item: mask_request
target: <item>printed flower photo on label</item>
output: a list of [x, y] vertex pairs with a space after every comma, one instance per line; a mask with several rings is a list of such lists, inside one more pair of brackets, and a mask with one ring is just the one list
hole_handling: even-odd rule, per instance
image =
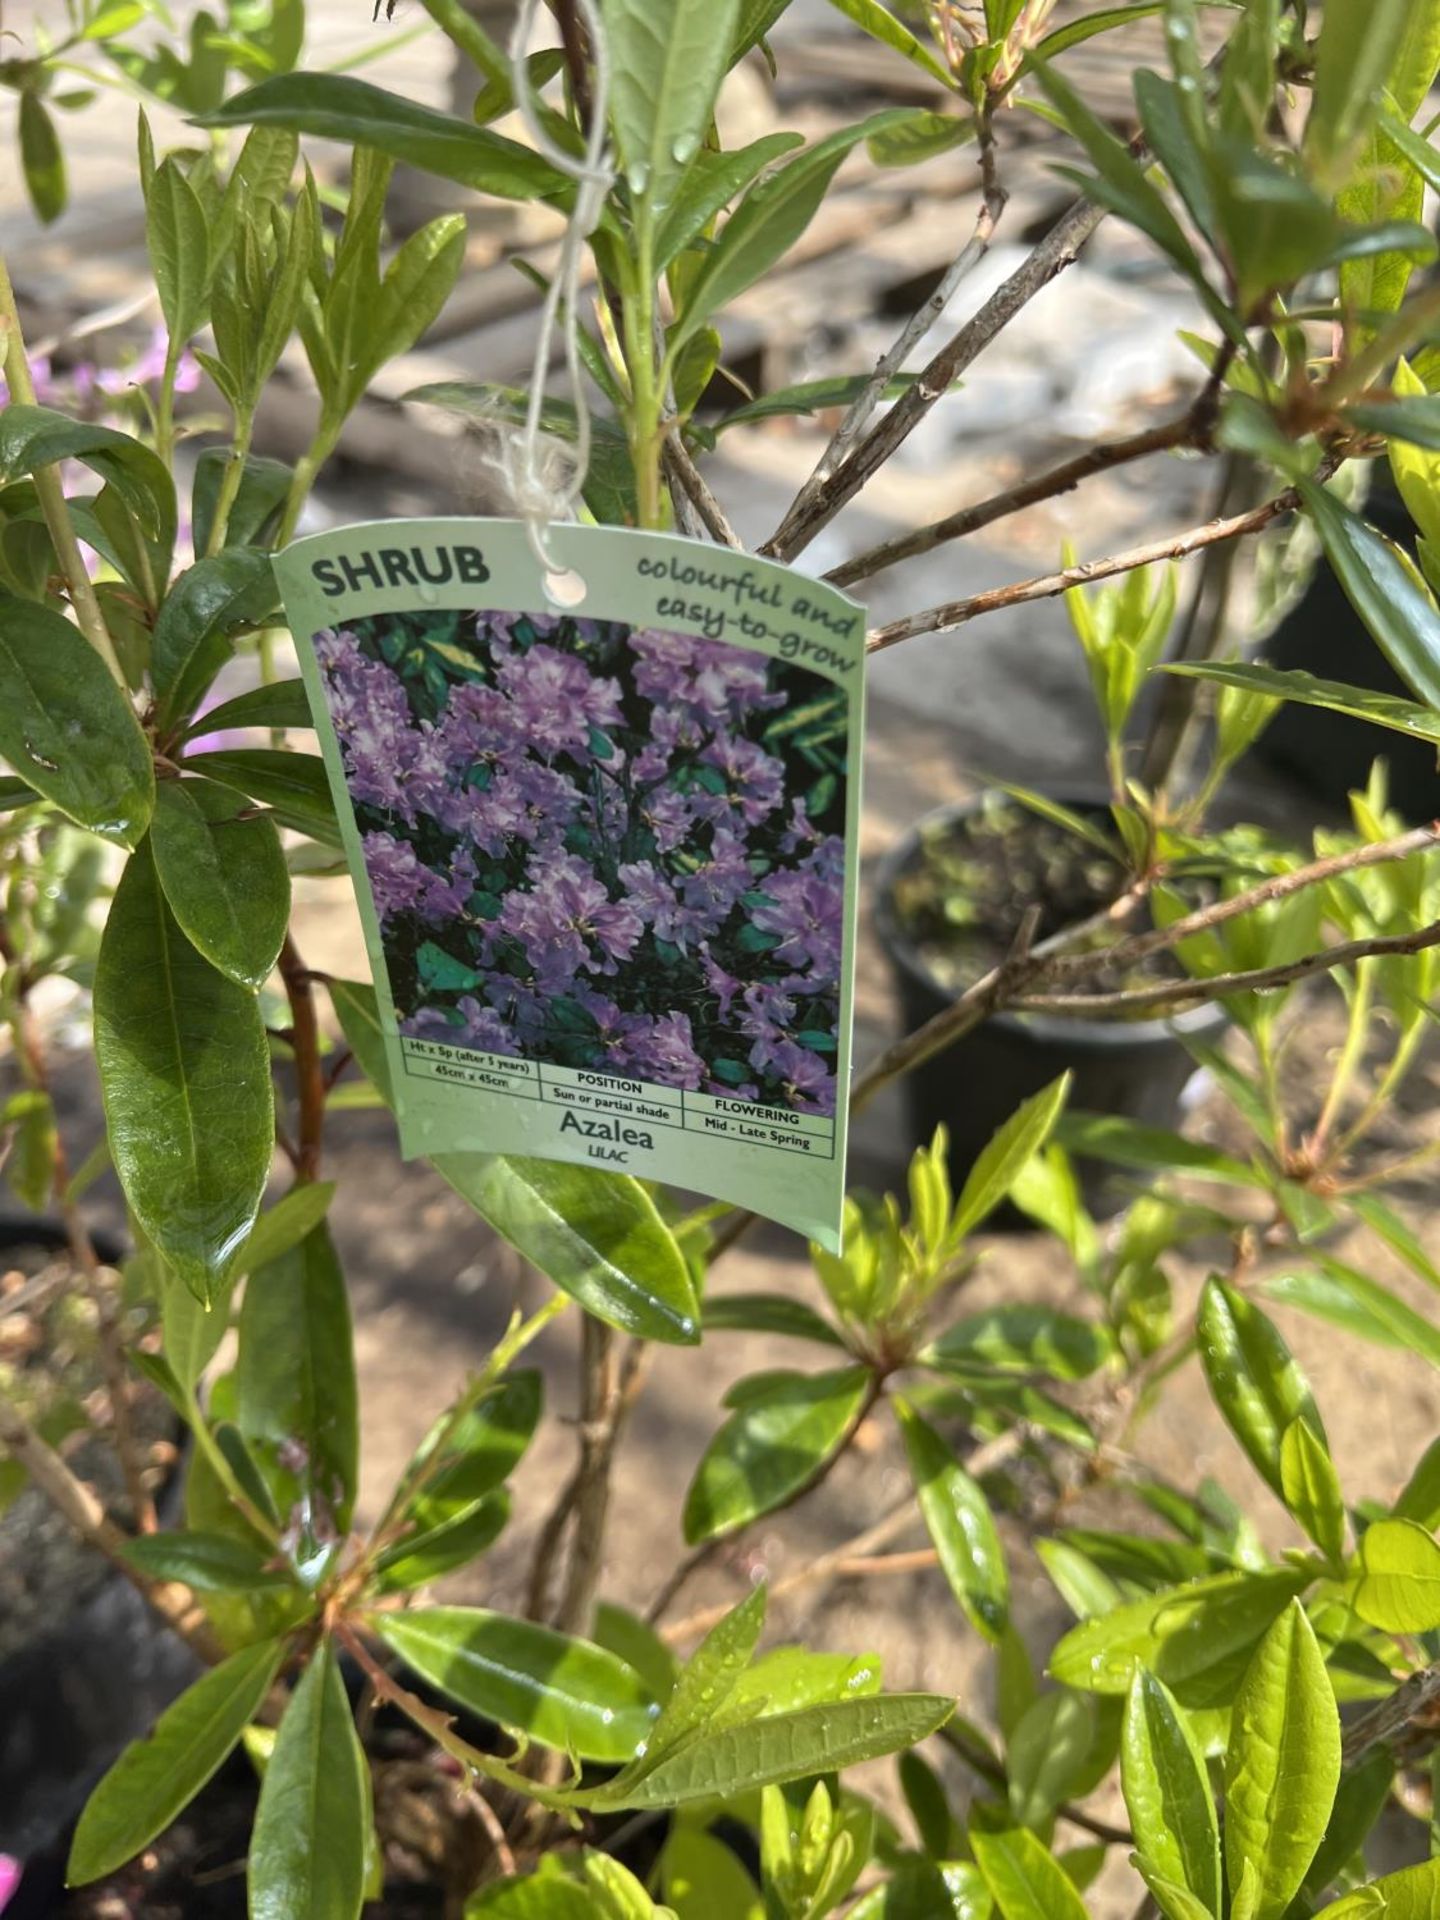
[[314, 637], [356, 819], [402, 1036], [833, 1117], [844, 912], [844, 829], [848, 734], [845, 693], [811, 671], [731, 644], [567, 615], [437, 611], [370, 615]]

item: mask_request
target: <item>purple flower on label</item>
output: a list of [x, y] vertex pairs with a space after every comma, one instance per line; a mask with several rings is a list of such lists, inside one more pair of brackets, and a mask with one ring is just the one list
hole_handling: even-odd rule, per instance
[[448, 879], [423, 865], [410, 844], [384, 832], [374, 831], [364, 836], [362, 847], [377, 912], [383, 920], [407, 913], [429, 921], [440, 921], [460, 913], [474, 886], [475, 869], [469, 855], [462, 850]]
[[757, 826], [782, 803], [784, 786], [784, 765], [755, 743], [736, 735], [720, 734], [701, 751], [700, 760], [720, 773], [725, 778], [727, 790], [721, 795], [706, 793], [699, 799], [699, 809], [718, 821], [736, 816], [748, 827]]
[[541, 992], [565, 993], [582, 968], [613, 975], [619, 961], [628, 959], [643, 930], [643, 918], [630, 901], [610, 902], [602, 883], [578, 857], [560, 857], [546, 868], [530, 892], [509, 894], [500, 913], [500, 926], [523, 944]]
[[683, 1013], [672, 1012], [654, 1020], [639, 1019], [617, 1054], [617, 1063], [626, 1071], [659, 1084], [697, 1092], [705, 1076], [704, 1064], [695, 1048], [690, 1018]]
[[769, 903], [755, 906], [751, 920], [759, 932], [779, 937], [772, 957], [785, 966], [810, 969], [815, 979], [827, 982], [838, 978], [843, 928], [844, 893], [837, 881], [813, 870], [772, 873], [764, 878], [763, 889]]
[[785, 1041], [777, 1048], [769, 1066], [769, 1072], [781, 1082], [787, 1102], [798, 1111], [829, 1116], [834, 1114], [836, 1102], [836, 1082], [824, 1058], [793, 1041]]
[[741, 981], [728, 972], [715, 960], [708, 942], [701, 943], [700, 958], [702, 974], [707, 990], [714, 995], [721, 1017], [728, 1016], [735, 998], [741, 991]]
[[704, 918], [709, 932], [716, 932], [742, 895], [750, 886], [753, 878], [747, 861], [745, 842], [727, 829], [717, 827], [712, 834], [711, 847], [695, 868], [683, 878], [682, 891], [685, 904]]
[[696, 930], [695, 916], [682, 905], [668, 880], [649, 861], [624, 864], [619, 868], [619, 879], [631, 904], [647, 926], [652, 928], [656, 938], [684, 949]]
[[549, 758], [564, 751], [588, 757], [589, 730], [617, 726], [621, 718], [619, 685], [612, 679], [596, 679], [583, 661], [541, 643], [522, 653], [511, 654], [497, 667], [497, 681], [511, 703], [514, 728], [536, 752]]
[[520, 1040], [495, 1008], [482, 1004], [472, 995], [464, 995], [457, 1002], [458, 1021], [453, 1021], [439, 1008], [422, 1008], [401, 1022], [401, 1031], [412, 1037], [456, 1045], [506, 1056], [519, 1056], [522, 1051]]

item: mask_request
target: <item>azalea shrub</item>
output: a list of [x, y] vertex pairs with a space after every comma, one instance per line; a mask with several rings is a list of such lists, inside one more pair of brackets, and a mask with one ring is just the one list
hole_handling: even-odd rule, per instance
[[809, 671], [723, 643], [571, 616], [417, 614], [367, 618], [316, 640], [403, 1031], [414, 1037], [833, 1115], [844, 897], [845, 698]]
[[[64, 1842], [81, 1912], [147, 1911], [161, 1863], [205, 1827], [212, 1780], [254, 1809], [244, 1898], [255, 1920], [351, 1920], [409, 1899], [492, 1920], [1109, 1920], [1427, 1920], [1440, 1910], [1434, 1807], [1440, 1663], [1440, 1439], [1417, 1447], [1399, 1486], [1346, 1452], [1288, 1337], [1303, 1317], [1340, 1343], [1440, 1369], [1439, 1270], [1412, 1203], [1434, 1155], [1400, 1131], [1434, 1027], [1440, 948], [1440, 828], [1398, 818], [1379, 764], [1339, 825], [1306, 836], [1213, 822], [1232, 770], [1288, 701], [1440, 743], [1440, 366], [1426, 192], [1440, 183], [1423, 109], [1440, 67], [1440, 0], [903, 7], [837, 0], [837, 21], [909, 64], [917, 99], [815, 134], [778, 125], [736, 148], [715, 113], [729, 71], [787, 62], [788, 0], [602, 0], [588, 28], [569, 4], [518, 66], [457, 0], [423, 0], [424, 22], [475, 84], [472, 113], [440, 113], [393, 89], [394, 29], [375, 23], [365, 77], [306, 60], [302, 0], [236, 0], [177, 24], [151, 0], [65, 0], [0, 62], [35, 218], [62, 213], [77, 71], [139, 97], [136, 171], [162, 334], [91, 374], [83, 336], [26, 349], [26, 291], [0, 257], [0, 1017], [8, 1032], [0, 1132], [7, 1193], [65, 1240], [66, 1258], [5, 1292], [0, 1338], [0, 1502], [44, 1501], [192, 1650], [196, 1677], [100, 1776]], [[1044, 571], [876, 625], [874, 651], [1065, 592], [1105, 741], [1103, 810], [1010, 793], [1114, 884], [1083, 921], [1039, 933], [1027, 900], [1002, 961], [836, 1086], [842, 776], [859, 774], [829, 683], [728, 647], [566, 614], [412, 611], [337, 627], [318, 646], [406, 1033], [824, 1113], [865, 1104], [991, 1018], [1124, 1021], [1217, 1001], [1227, 1037], [1185, 1041], [1212, 1086], [1207, 1137], [1084, 1109], [1065, 1074], [1030, 1095], [954, 1178], [944, 1136], [918, 1144], [888, 1193], [850, 1193], [842, 1250], [735, 1273], [748, 1216], [586, 1165], [437, 1150], [433, 1170], [532, 1270], [533, 1293], [448, 1402], [416, 1410], [421, 1439], [391, 1486], [361, 1489], [366, 1427], [341, 1253], [347, 1115], [392, 1101], [373, 983], [307, 965], [292, 879], [348, 887], [341, 829], [280, 619], [273, 570], [381, 375], [445, 316], [468, 271], [464, 214], [391, 227], [393, 167], [430, 171], [470, 204], [575, 205], [567, 170], [603, 101], [609, 177], [588, 243], [594, 290], [571, 302], [594, 415], [580, 511], [597, 522], [736, 541], [709, 455], [727, 434], [809, 419], [824, 447], [763, 552], [798, 562], [940, 404], [964, 410], [996, 338], [1113, 221], [1188, 298], [1194, 382], [1143, 422], [867, 548], [848, 522], [829, 577], [850, 588], [1107, 472], [1176, 454], [1225, 469], [1224, 509], [1139, 546], [1045, 556]], [[753, 395], [724, 380], [734, 303], [788, 260], [848, 162], [905, 169], [965, 149], [979, 164], [953, 263], [878, 361]], [[659, 1341], [699, 1377], [738, 1333], [758, 1360], [713, 1416], [673, 1517], [673, 1559], [639, 1578], [612, 1472]], [[897, 1569], [894, 1547], [986, 1663], [972, 1698], [905, 1685], [936, 1650], [795, 1644], [772, 1625], [843, 1575], [862, 1597]], [[1393, 694], [1268, 666], [1256, 647], [1321, 552], [1402, 688]], [[949, 302], [1006, 228], [1011, 163], [1039, 125], [1075, 195], [961, 325]], [[749, 1550], [860, 1454], [872, 1462], [855, 1531], [754, 1584]], [[1177, 1420], [1180, 1379], [1201, 1388], [1240, 1487], [1154, 1470], [1146, 1423]], [[56, 1091], [59, 1000], [92, 1029], [104, 1139], [82, 1157]], [[1034, 1235], [1036, 1291], [978, 1290], [1002, 1205]], [[264, 451], [265, 404], [305, 366], [310, 437], [291, 461]], [[462, 381], [421, 391], [503, 438], [525, 396]], [[1133, 111], [1098, 116], [1077, 86], [1091, 41], [1132, 72]], [[98, 1180], [116, 1176], [129, 1252], [111, 1268], [92, 1233]], [[1068, 1621], [1042, 1643], [1015, 1564], [1030, 1548]], [[546, 1420], [574, 1455], [555, 1486], [516, 1476]], [[574, 1393], [551, 1405], [533, 1346], [551, 1328], [574, 1356]], [[1370, 481], [1397, 489], [1417, 538], [1393, 543], [1365, 515]], [[585, 439], [572, 402], [541, 411], [557, 472]], [[1242, 595], [1170, 569], [1205, 552], [1254, 573]], [[1304, 1075], [1289, 1070], [1321, 1006], [1339, 1042]], [[167, 152], [147, 112], [159, 100], [196, 124]], [[1113, 1170], [1108, 1217], [1086, 1202], [1095, 1166]]]

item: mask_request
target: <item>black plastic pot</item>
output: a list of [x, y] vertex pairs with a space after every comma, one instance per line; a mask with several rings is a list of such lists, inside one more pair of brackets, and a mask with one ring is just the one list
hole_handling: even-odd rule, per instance
[[[1374, 759], [1383, 755], [1388, 765], [1391, 803], [1408, 819], [1421, 823], [1440, 813], [1440, 783], [1434, 747], [1324, 709], [1286, 702], [1267, 727], [1254, 750], [1260, 759], [1298, 778], [1313, 793], [1342, 809], [1351, 790], [1364, 786]], [[1323, 555], [1309, 587], [1264, 648], [1265, 663], [1286, 670], [1305, 670], [1319, 677], [1411, 700], [1414, 692], [1401, 681], [1355, 612]], [[1416, 528], [1388, 476], [1379, 477], [1365, 509], [1367, 519], [1413, 554]]]
[[[1147, 1125], [1170, 1128], [1177, 1123], [1183, 1091], [1197, 1070], [1182, 1037], [1215, 1040], [1228, 1024], [1224, 1010], [1208, 1003], [1163, 1019], [1110, 1021], [1015, 1013], [996, 1013], [951, 1047], [903, 1078], [912, 1146], [927, 1144], [941, 1123], [949, 1130], [949, 1172], [957, 1190], [989, 1139], [1022, 1102], [1068, 1070], [1073, 1077], [1069, 1108], [1116, 1115]], [[896, 883], [918, 860], [925, 837], [942, 825], [980, 810], [982, 798], [939, 809], [911, 829], [882, 862], [876, 883], [875, 922], [896, 982], [905, 1032], [913, 1031], [953, 1003], [954, 994], [939, 983], [904, 930], [896, 905]], [[1108, 1169], [1081, 1161], [1077, 1169], [1091, 1211], [1112, 1210], [1120, 1198]], [[1011, 1210], [994, 1217], [996, 1226], [1027, 1225]], [[1058, 796], [1083, 812], [1093, 808], [1091, 797]]]
[[[0, 1852], [25, 1860], [46, 1848], [73, 1821], [94, 1783], [127, 1742], [137, 1737], [199, 1670], [194, 1656], [157, 1618], [127, 1580], [98, 1562], [95, 1577], [47, 1631], [0, 1659]], [[58, 1223], [36, 1218], [0, 1217], [0, 1262], [8, 1251], [35, 1247], [62, 1250], [68, 1239]], [[165, 1519], [179, 1507], [183, 1475], [178, 1466], [157, 1502]], [[99, 1234], [93, 1236], [102, 1259], [113, 1264], [123, 1257], [122, 1250]], [[18, 1895], [11, 1912], [22, 1912]]]

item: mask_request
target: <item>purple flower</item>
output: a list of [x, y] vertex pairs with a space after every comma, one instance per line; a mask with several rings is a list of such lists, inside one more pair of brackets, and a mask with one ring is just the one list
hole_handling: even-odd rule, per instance
[[718, 827], [713, 831], [711, 849], [693, 870], [684, 876], [682, 888], [684, 903], [704, 918], [709, 933], [717, 932], [732, 908], [751, 885], [753, 877], [747, 861], [745, 843], [728, 829]]
[[704, 1064], [696, 1050], [690, 1019], [684, 1013], [672, 1012], [656, 1019], [639, 1018], [617, 1053], [617, 1064], [636, 1076], [663, 1085], [698, 1092], [705, 1077]]
[[659, 939], [685, 950], [688, 941], [698, 931], [696, 916], [685, 908], [677, 897], [668, 879], [648, 861], [623, 864], [619, 869], [619, 879], [632, 906]]
[[376, 910], [382, 920], [409, 913], [437, 923], [460, 914], [474, 887], [475, 869], [467, 851], [459, 855], [449, 879], [422, 865], [411, 844], [382, 831], [366, 833], [362, 845]]
[[718, 820], [738, 815], [747, 827], [757, 826], [782, 803], [784, 788], [784, 765], [752, 741], [738, 735], [720, 734], [701, 751], [700, 760], [723, 774], [729, 791], [722, 795], [703, 795], [698, 802], [699, 810]]
[[838, 881], [813, 870], [773, 872], [764, 878], [763, 889], [771, 904], [755, 906], [751, 922], [762, 933], [779, 936], [772, 957], [786, 966], [810, 969], [814, 980], [828, 982], [838, 979], [843, 929], [844, 893]]
[[833, 1116], [836, 1103], [836, 1083], [833, 1075], [822, 1057], [792, 1041], [785, 1041], [777, 1048], [769, 1066], [770, 1073], [781, 1082], [788, 1104], [798, 1111]]
[[494, 1007], [480, 1004], [473, 995], [464, 995], [458, 1001], [456, 1010], [461, 1017], [458, 1023], [449, 1019], [442, 1009], [424, 1006], [400, 1022], [401, 1031], [412, 1037], [456, 1045], [507, 1056], [519, 1056], [522, 1051], [521, 1041]]
[[503, 658], [497, 668], [497, 682], [511, 702], [513, 727], [535, 752], [550, 758], [564, 751], [587, 758], [590, 729], [620, 725], [620, 686], [612, 679], [596, 679], [582, 660], [538, 642], [525, 653], [516, 652]]
[[562, 856], [548, 865], [530, 891], [508, 894], [498, 921], [502, 929], [519, 940], [534, 971], [536, 984], [542, 993], [565, 993], [582, 968], [614, 975], [617, 961], [627, 960], [643, 931], [643, 918], [630, 901], [610, 902], [603, 884], [580, 858]]

